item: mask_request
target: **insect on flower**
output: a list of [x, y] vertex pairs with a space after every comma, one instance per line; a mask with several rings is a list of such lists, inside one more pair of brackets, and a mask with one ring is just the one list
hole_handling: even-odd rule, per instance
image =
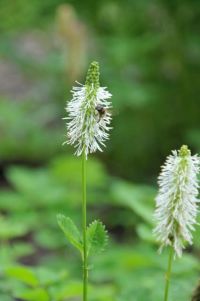
[[99, 116], [98, 123], [101, 119], [102, 118], [103, 118], [108, 111], [106, 107], [104, 105], [98, 104], [95, 108], [98, 113], [98, 118]]
[[81, 85], [78, 87], [73, 87], [72, 92], [72, 100], [67, 103], [66, 110], [69, 116], [63, 119], [67, 119], [67, 135], [68, 138], [66, 142], [64, 142], [75, 146], [76, 150], [75, 155], [80, 156], [84, 151], [87, 159], [88, 154], [97, 151], [97, 150], [102, 151], [102, 146], [105, 146], [105, 141], [109, 138], [109, 134], [111, 118], [111, 113], [108, 111], [111, 107], [111, 102], [107, 100], [112, 96], [105, 87], [100, 87], [99, 80], [99, 66], [97, 62], [92, 62], [89, 67], [86, 78], [85, 85]]

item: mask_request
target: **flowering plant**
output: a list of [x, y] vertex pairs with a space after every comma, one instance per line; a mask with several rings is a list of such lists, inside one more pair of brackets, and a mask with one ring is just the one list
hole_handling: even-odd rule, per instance
[[111, 116], [110, 112], [107, 110], [111, 107], [111, 103], [107, 100], [112, 96], [104, 87], [100, 87], [99, 82], [99, 66], [97, 62], [94, 62], [90, 64], [87, 75], [85, 85], [81, 85], [72, 89], [72, 100], [67, 105], [66, 110], [69, 115], [65, 118], [67, 121], [67, 143], [75, 146], [76, 150], [74, 154], [78, 156], [82, 155], [82, 236], [77, 227], [69, 217], [65, 217], [63, 214], [59, 214], [57, 218], [60, 227], [71, 244], [75, 246], [80, 252], [83, 263], [83, 301], [87, 301], [88, 264], [89, 255], [98, 253], [98, 252], [103, 250], [107, 241], [107, 233], [103, 224], [99, 221], [94, 221], [87, 227], [86, 186], [86, 160], [89, 154], [98, 150], [102, 151], [102, 147], [109, 136]]
[[158, 178], [159, 190], [156, 200], [155, 218], [157, 222], [154, 232], [161, 245], [160, 251], [165, 246], [170, 246], [170, 252], [168, 268], [166, 280], [165, 296], [164, 300], [166, 301], [168, 297], [169, 278], [170, 278], [173, 253], [179, 257], [182, 255], [182, 250], [185, 246], [186, 241], [187, 242], [192, 245], [192, 232], [196, 223], [197, 205], [199, 201], [197, 197], [199, 185], [197, 176], [200, 170], [200, 158], [196, 155], [192, 156], [190, 151], [187, 146], [183, 145], [179, 151], [172, 151], [171, 155], [167, 157], [166, 163], [164, 165]]
[[108, 130], [110, 130], [111, 114], [108, 110], [111, 108], [111, 104], [108, 100], [112, 95], [107, 91], [105, 87], [99, 87], [99, 66], [97, 62], [93, 62], [90, 66], [87, 75], [85, 85], [81, 85], [78, 87], [73, 87], [72, 92], [73, 97], [71, 101], [67, 105], [66, 110], [68, 113], [68, 117], [64, 118], [67, 120], [67, 136], [68, 138], [66, 142], [72, 145], [75, 145], [76, 150], [75, 154], [79, 156], [84, 152], [87, 158], [89, 153], [97, 152], [96, 150], [102, 151], [102, 146], [105, 146], [104, 142], [109, 138]]

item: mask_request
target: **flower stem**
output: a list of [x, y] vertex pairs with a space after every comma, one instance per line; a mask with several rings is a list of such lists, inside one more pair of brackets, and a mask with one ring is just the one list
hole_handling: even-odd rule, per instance
[[170, 249], [168, 263], [168, 267], [167, 271], [166, 276], [165, 288], [164, 301], [167, 301], [168, 299], [169, 286], [170, 282], [171, 270], [172, 266], [173, 254], [174, 252], [172, 247], [170, 245]]
[[83, 236], [83, 301], [87, 301], [87, 288], [88, 276], [87, 257], [87, 241], [86, 236], [87, 218], [87, 214], [86, 209], [87, 211], [86, 202], [86, 159], [85, 152], [83, 152], [82, 157], [82, 218]]

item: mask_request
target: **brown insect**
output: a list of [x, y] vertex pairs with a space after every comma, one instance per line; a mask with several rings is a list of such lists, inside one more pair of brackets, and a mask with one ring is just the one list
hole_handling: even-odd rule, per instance
[[98, 104], [95, 108], [98, 113], [98, 118], [99, 116], [98, 123], [101, 119], [105, 114], [107, 110], [106, 110], [105, 106]]

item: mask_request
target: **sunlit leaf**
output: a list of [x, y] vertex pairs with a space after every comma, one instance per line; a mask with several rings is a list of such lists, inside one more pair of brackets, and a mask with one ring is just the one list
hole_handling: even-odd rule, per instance
[[14, 266], [12, 267], [8, 267], [5, 272], [6, 272], [6, 276], [7, 275], [23, 282], [26, 284], [34, 287], [38, 285], [39, 283], [38, 279], [35, 274], [30, 268], [23, 266]]
[[30, 301], [49, 301], [51, 300], [47, 291], [43, 288], [36, 288], [33, 290], [29, 289], [25, 289], [24, 291], [19, 294], [17, 294], [17, 297], [23, 300]]

